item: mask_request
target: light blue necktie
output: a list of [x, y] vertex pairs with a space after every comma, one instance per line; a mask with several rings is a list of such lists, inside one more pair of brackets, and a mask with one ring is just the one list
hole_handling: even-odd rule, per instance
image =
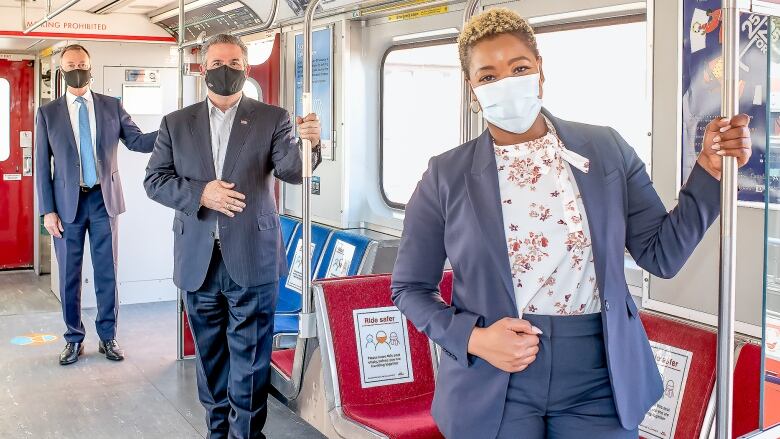
[[86, 187], [93, 187], [97, 182], [97, 177], [95, 159], [93, 151], [88, 109], [84, 98], [80, 96], [75, 99], [79, 104], [79, 133], [81, 166], [83, 178], [83, 182]]

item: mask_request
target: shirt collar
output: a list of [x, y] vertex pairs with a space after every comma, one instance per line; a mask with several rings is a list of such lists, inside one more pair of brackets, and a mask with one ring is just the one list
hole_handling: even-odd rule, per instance
[[237, 109], [243, 98], [243, 94], [242, 94], [234, 105], [230, 107], [224, 112], [215, 105], [212, 103], [211, 99], [207, 97], [206, 99], [209, 110], [209, 114], [210, 114], [215, 110], [221, 114], [225, 115]]
[[[72, 105], [74, 103], [78, 96], [74, 95], [70, 91], [66, 91], [66, 97], [68, 105]], [[88, 88], [86, 92], [82, 97], [87, 101], [89, 102], [93, 102], [93, 96], [91, 91], [92, 90]]]

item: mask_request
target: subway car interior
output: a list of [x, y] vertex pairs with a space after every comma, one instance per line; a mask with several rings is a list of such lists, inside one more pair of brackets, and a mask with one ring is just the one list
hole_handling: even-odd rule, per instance
[[[65, 344], [60, 264], [42, 213], [45, 202], [35, 182], [52, 175], [39, 175], [39, 140], [45, 106], [67, 94], [64, 48], [77, 44], [88, 50], [92, 92], [115, 98], [144, 134], [157, 131], [168, 114], [208, 99], [202, 46], [211, 36], [227, 33], [245, 42], [249, 67], [242, 97], [283, 108], [294, 117], [316, 112], [320, 123], [320, 165], [311, 162], [311, 141], [302, 141], [302, 185], [273, 180], [278, 222], [287, 269], [280, 273], [268, 383], [268, 411], [263, 433], [270, 438], [444, 438], [430, 412], [445, 352], [397, 309], [391, 299], [391, 277], [402, 238], [407, 205], [431, 159], [479, 136], [488, 125], [468, 107], [472, 96], [460, 68], [457, 38], [471, 16], [500, 7], [516, 12], [532, 26], [544, 65], [544, 109], [559, 118], [615, 128], [641, 159], [663, 204], [671, 210], [702, 149], [705, 127], [714, 118], [742, 113], [750, 116], [751, 158], [738, 172], [734, 160], [723, 158], [720, 214], [676, 277], [662, 278], [642, 269], [626, 250], [624, 262], [628, 314], [642, 321], [663, 383], [663, 395], [637, 427], [643, 439], [780, 438], [780, 1], [761, 0], [177, 0], [0, 0], [0, 297], [0, 438], [209, 438], [205, 409], [199, 400], [197, 352], [184, 292], [175, 285], [174, 241], [183, 233], [180, 212], [152, 201], [143, 187], [151, 154], [119, 146], [109, 180], [120, 180], [126, 211], [112, 220], [119, 224], [113, 247], [118, 298], [117, 336], [128, 358], [121, 362], [107, 362], [92, 319], [101, 320], [95, 287], [103, 274], [93, 268], [97, 244], [84, 252], [80, 286], [86, 337], [79, 362], [62, 368], [56, 359]], [[446, 267], [439, 288], [443, 302], [450, 302], [459, 266]]]

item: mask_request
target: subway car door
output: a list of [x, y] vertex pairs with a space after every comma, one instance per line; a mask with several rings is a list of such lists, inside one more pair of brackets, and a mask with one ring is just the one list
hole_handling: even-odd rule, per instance
[[34, 107], [33, 60], [12, 61], [7, 59], [0, 59], [0, 174], [2, 178], [0, 182], [0, 269], [8, 269], [32, 267], [34, 254], [34, 216], [33, 151], [33, 113]]

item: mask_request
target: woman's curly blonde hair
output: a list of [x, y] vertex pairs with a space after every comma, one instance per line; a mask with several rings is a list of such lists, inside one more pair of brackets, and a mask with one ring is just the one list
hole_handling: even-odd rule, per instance
[[467, 78], [470, 76], [468, 71], [470, 51], [475, 44], [484, 39], [493, 37], [500, 34], [511, 33], [525, 42], [537, 57], [539, 56], [535, 34], [528, 22], [516, 13], [506, 8], [495, 8], [473, 17], [468, 22], [458, 37], [458, 45], [461, 67]]

